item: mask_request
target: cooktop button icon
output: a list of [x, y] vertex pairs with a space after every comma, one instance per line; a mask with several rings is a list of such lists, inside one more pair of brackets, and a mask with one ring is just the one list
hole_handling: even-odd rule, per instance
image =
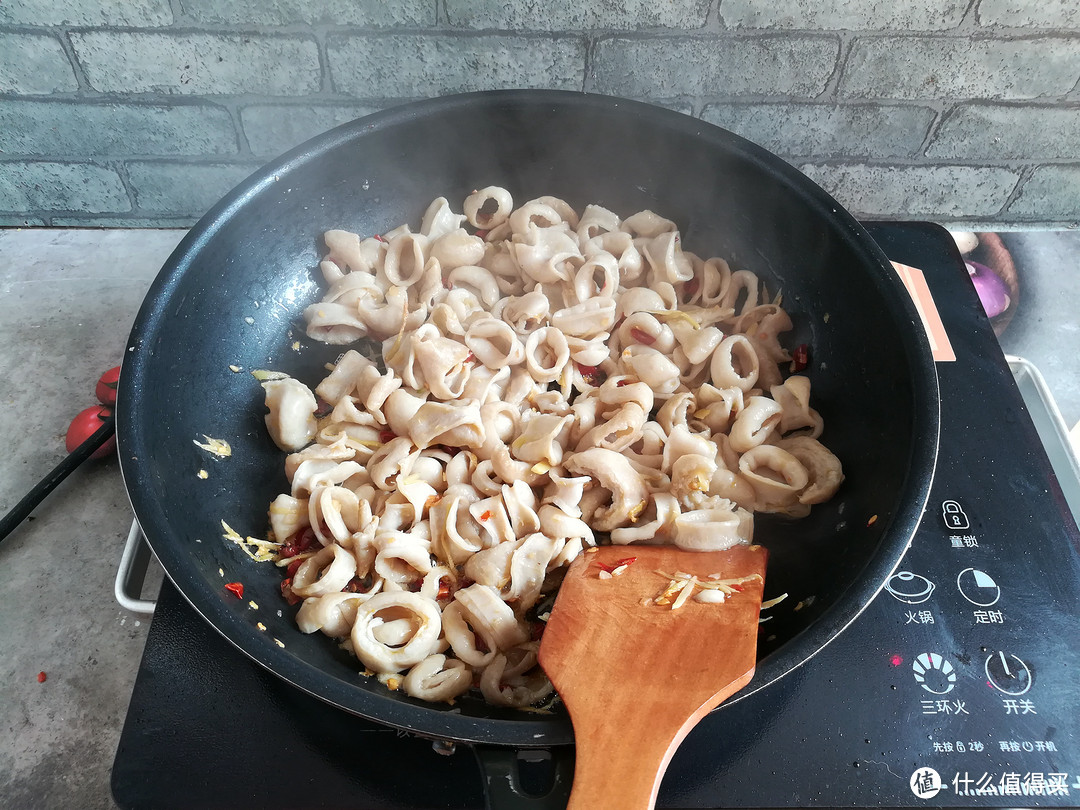
[[923, 576], [907, 571], [899, 571], [888, 579], [884, 587], [895, 599], [908, 604], [919, 604], [928, 600], [936, 587], [934, 583]]
[[954, 688], [957, 678], [955, 669], [949, 661], [939, 654], [930, 652], [920, 654], [915, 660], [912, 667], [915, 679], [926, 691], [940, 695], [948, 693]]
[[990, 654], [986, 660], [984, 669], [989, 683], [995, 689], [1011, 696], [1019, 696], [1027, 693], [1032, 686], [1032, 672], [1026, 663], [1018, 657], [1004, 651], [998, 651]]
[[942, 508], [943, 520], [946, 527], [951, 530], [961, 530], [970, 528], [970, 523], [966, 514], [958, 502], [954, 500], [947, 500], [942, 503]]
[[986, 607], [994, 605], [1000, 598], [1000, 588], [990, 575], [978, 569], [968, 567], [959, 573], [957, 580], [957, 586], [962, 596], [975, 606]]

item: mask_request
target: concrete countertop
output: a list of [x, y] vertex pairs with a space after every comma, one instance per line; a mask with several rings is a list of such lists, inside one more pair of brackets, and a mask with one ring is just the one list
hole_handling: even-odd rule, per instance
[[[132, 517], [115, 457], [86, 463], [62, 484], [0, 547], [0, 563], [7, 576], [0, 598], [0, 729], [0, 806], [15, 808], [112, 808], [109, 774], [150, 621], [122, 610], [113, 598], [114, 577]], [[131, 324], [151, 282], [185, 231], [24, 230], [0, 232], [0, 369], [3, 415], [0, 421], [0, 445], [7, 450], [0, 464], [0, 512], [5, 512], [66, 455], [63, 436], [74, 414], [96, 403], [94, 389], [99, 373], [120, 363]]]
[[[5, 585], [0, 594], [0, 729], [0, 805], [16, 808], [112, 808], [109, 774], [148, 629], [149, 619], [123, 611], [113, 598], [113, 580], [132, 517], [115, 458], [84, 464], [0, 546]], [[0, 230], [0, 387], [4, 416], [0, 421], [0, 445], [7, 450], [0, 464], [0, 513], [4, 513], [65, 455], [64, 434], [72, 415], [96, 402], [93, 389], [100, 372], [119, 364], [131, 323], [156, 273], [185, 232], [180, 230], [26, 230]], [[1017, 338], [1002, 340], [1006, 352], [1025, 355], [1044, 371], [1070, 425], [1080, 418], [1077, 347], [1078, 317], [1080, 234], [1019, 234], [1014, 245], [1032, 255], [1034, 265], [1060, 268], [1060, 277], [1036, 279], [1031, 288], [1044, 307], [1011, 330]]]

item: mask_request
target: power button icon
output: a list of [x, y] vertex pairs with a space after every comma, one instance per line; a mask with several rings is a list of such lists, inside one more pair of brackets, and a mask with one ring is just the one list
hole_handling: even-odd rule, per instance
[[946, 527], [951, 530], [961, 530], [969, 528], [970, 524], [967, 516], [958, 502], [951, 500], [947, 500], [942, 503], [942, 510], [943, 520]]

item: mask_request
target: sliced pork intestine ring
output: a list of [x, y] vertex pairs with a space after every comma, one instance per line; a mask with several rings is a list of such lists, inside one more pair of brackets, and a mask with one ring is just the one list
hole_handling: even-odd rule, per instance
[[792, 358], [780, 341], [792, 320], [752, 272], [684, 251], [676, 224], [648, 210], [623, 218], [599, 205], [588, 205], [580, 216], [563, 200], [544, 196], [516, 207], [508, 190], [491, 186], [469, 194], [459, 215], [444, 197], [431, 202], [416, 233], [405, 224], [379, 237], [327, 230], [327, 253], [320, 265], [329, 293], [305, 311], [309, 337], [349, 347], [313, 392], [292, 378], [265, 382], [269, 434], [289, 455], [285, 468], [291, 487], [271, 505], [271, 524], [279, 543], [310, 530], [316, 543], [294, 572], [292, 593], [305, 599], [297, 618], [301, 629], [341, 639], [369, 671], [420, 700], [451, 701], [477, 684], [488, 702], [523, 707], [549, 694], [550, 687], [535, 664], [537, 607], [576, 556], [599, 542], [672, 544], [691, 550], [714, 550], [752, 541], [754, 511], [801, 516], [836, 493], [844, 478], [839, 460], [819, 441], [824, 421], [810, 405], [810, 379], [786, 369]]

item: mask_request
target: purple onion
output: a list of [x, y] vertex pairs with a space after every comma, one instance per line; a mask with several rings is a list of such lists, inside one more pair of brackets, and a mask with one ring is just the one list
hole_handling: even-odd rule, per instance
[[969, 274], [977, 292], [982, 306], [988, 317], [993, 318], [1005, 311], [1009, 306], [1011, 301], [1008, 287], [1002, 279], [990, 268], [982, 264], [971, 261], [965, 261]]

